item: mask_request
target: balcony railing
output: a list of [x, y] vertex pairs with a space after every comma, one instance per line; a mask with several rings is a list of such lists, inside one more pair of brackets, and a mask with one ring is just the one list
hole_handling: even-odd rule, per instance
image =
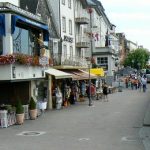
[[80, 35], [76, 35], [76, 47], [81, 48], [89, 48], [90, 46], [90, 38], [87, 36]]
[[86, 59], [81, 57], [75, 56], [69, 56], [71, 55], [63, 56], [59, 55], [61, 54], [56, 53], [54, 54], [53, 55], [53, 66], [70, 66], [83, 67], [87, 67], [87, 63]]
[[75, 22], [79, 24], [89, 24], [89, 19], [87, 17], [83, 17], [79, 16], [75, 18]]

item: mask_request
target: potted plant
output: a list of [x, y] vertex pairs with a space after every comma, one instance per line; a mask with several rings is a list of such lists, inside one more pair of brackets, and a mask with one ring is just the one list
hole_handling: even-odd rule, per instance
[[16, 106], [16, 123], [20, 125], [24, 123], [24, 109], [22, 104], [20, 100], [18, 100]]
[[36, 103], [34, 99], [33, 98], [32, 96], [29, 102], [29, 107], [30, 119], [34, 120], [35, 119], [37, 118], [37, 112]]

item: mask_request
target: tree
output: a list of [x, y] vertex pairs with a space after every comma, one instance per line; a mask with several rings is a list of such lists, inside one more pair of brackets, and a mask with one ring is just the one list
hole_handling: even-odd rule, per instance
[[131, 66], [133, 68], [140, 69], [145, 68], [148, 62], [150, 56], [150, 52], [146, 49], [142, 48], [139, 48], [135, 50], [130, 52], [127, 56], [123, 63], [125, 67], [127, 66]]

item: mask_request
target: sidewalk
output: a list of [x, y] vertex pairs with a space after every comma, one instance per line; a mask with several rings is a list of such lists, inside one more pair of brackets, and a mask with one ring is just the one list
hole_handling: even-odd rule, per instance
[[145, 149], [146, 150], [150, 150], [150, 103], [148, 107], [149, 108], [147, 108], [143, 122], [143, 126], [140, 131], [139, 134], [142, 141], [144, 145]]

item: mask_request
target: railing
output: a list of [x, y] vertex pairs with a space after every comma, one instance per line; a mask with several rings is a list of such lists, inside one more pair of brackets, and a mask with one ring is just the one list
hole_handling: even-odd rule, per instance
[[90, 38], [87, 36], [80, 35], [76, 35], [76, 46], [79, 47], [90, 47]]
[[81, 12], [77, 11], [75, 13], [75, 22], [83, 24], [88, 24], [90, 22], [89, 17], [86, 11], [86, 13], [84, 12], [83, 12], [79, 11]]
[[56, 53], [54, 54], [53, 55], [53, 66], [61, 66], [59, 65], [66, 66], [76, 66], [83, 67], [87, 67], [87, 63], [86, 59], [81, 57], [75, 56], [69, 56], [71, 55], [64, 56], [62, 55], [61, 57], [61, 54]]

